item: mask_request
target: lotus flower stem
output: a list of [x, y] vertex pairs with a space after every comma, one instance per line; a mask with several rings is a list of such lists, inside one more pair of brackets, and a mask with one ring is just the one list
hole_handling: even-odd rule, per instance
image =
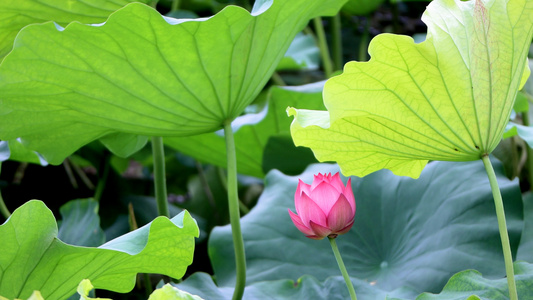
[[340, 270], [342, 274], [349, 292], [351, 300], [355, 300], [357, 299], [355, 291], [352, 283], [345, 266], [339, 251], [336, 243], [335, 238], [328, 237], [337, 262]]
[[482, 158], [489, 180], [493, 195], [496, 211], [503, 252], [510, 298], [512, 300], [517, 300], [518, 298], [514, 275], [514, 271], [513, 262], [509, 239], [505, 217], [503, 202], [496, 176], [488, 155], [483, 155]]
[[152, 143], [152, 148], [154, 168], [154, 175], [155, 195], [157, 203], [158, 213], [161, 216], [170, 216], [168, 207], [167, 196], [167, 192], [165, 174], [165, 159], [163, 143], [162, 137], [152, 137], [151, 141]]
[[313, 23], [315, 28], [315, 32], [317, 37], [322, 60], [325, 74], [328, 79], [333, 73], [333, 67], [328, 46], [327, 43], [323, 25], [321, 17], [317, 17], [313, 19]]
[[240, 224], [240, 218], [239, 203], [237, 187], [237, 176], [236, 153], [233, 132], [231, 125], [231, 121], [224, 122], [224, 133], [226, 142], [227, 158], [227, 182], [228, 204], [234, 248], [236, 264], [236, 273], [237, 275], [235, 288], [232, 300], [239, 300], [242, 298], [246, 281], [246, 265], [244, 245]]

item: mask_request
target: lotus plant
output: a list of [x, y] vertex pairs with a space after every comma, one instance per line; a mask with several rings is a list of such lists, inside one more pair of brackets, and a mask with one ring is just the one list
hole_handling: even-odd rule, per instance
[[289, 208], [288, 212], [297, 229], [303, 233], [309, 238], [319, 240], [328, 237], [336, 259], [350, 294], [352, 300], [356, 299], [355, 291], [335, 241], [337, 236], [348, 232], [353, 225], [356, 208], [355, 201], [351, 186], [351, 180], [350, 178], [345, 186], [341, 180], [338, 172], [334, 175], [330, 175], [332, 173], [315, 175], [312, 184], [307, 184], [300, 180], [299, 181], [295, 195], [295, 205], [297, 214], [293, 213]]

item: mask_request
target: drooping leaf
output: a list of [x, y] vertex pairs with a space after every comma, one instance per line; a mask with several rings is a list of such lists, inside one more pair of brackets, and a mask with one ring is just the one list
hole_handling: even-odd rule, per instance
[[[361, 178], [351, 177], [357, 208], [354, 225], [350, 232], [337, 238], [337, 242], [350, 276], [373, 283], [377, 288], [389, 291], [406, 285], [419, 292], [439, 292], [454, 273], [470, 268], [478, 270], [486, 276], [502, 278], [505, 274], [501, 244], [490, 186], [482, 162], [433, 162], [427, 166], [420, 179], [416, 180], [406, 177], [398, 177], [385, 170]], [[300, 176], [293, 178], [272, 170], [266, 178], [266, 187], [257, 204], [241, 221], [247, 259], [247, 280], [249, 284], [266, 280], [289, 279], [295, 280], [305, 274], [314, 276], [321, 281], [330, 276], [337, 276], [339, 271], [327, 240], [318, 241], [309, 239], [297, 230], [289, 217], [287, 209], [294, 209], [294, 195], [299, 178], [305, 182], [312, 182], [313, 174], [339, 171], [337, 166], [321, 164], [311, 166]], [[233, 286], [235, 275], [230, 227], [226, 226], [214, 228], [209, 241], [209, 252], [219, 287]], [[508, 181], [499, 162], [496, 166], [499, 185], [502, 189], [512, 250], [516, 253], [522, 227], [522, 203], [518, 180]]]
[[[320, 300], [324, 299], [333, 300], [342, 300], [350, 298], [344, 279], [340, 276], [330, 277], [322, 282], [318, 281], [314, 276], [305, 275], [295, 280], [284, 279], [280, 280], [255, 282], [245, 287], [243, 300], [269, 299], [276, 300], [286, 299], [295, 300]], [[232, 299], [233, 287], [217, 287], [212, 278], [206, 273], [195, 273], [183, 282], [177, 285], [179, 288], [201, 296], [205, 299], [213, 299], [228, 300]], [[392, 291], [384, 291], [372, 284], [362, 280], [351, 278], [352, 282], [356, 291], [358, 300], [390, 299], [390, 296], [405, 299], [411, 299], [417, 294], [405, 287]]]
[[92, 199], [81, 199], [77, 200], [72, 200], [61, 206], [60, 211], [62, 218], [61, 222], [57, 224], [59, 228], [58, 237], [62, 242], [72, 245], [91, 247], [96, 247], [102, 245], [105, 241], [105, 236], [104, 232], [100, 227], [100, 219], [98, 215], [98, 202]]
[[256, 2], [251, 14], [240, 7], [230, 6], [211, 18], [185, 21], [163, 17], [153, 9], [143, 4], [132, 3], [112, 14], [103, 26], [90, 26], [73, 23], [63, 29], [52, 23], [28, 26], [19, 32], [13, 49], [0, 66], [0, 138], [6, 140], [21, 137], [26, 146], [41, 153], [50, 163], [57, 164], [74, 151], [93, 140], [118, 132], [149, 136], [186, 136], [219, 130], [223, 123], [240, 115], [246, 106], [252, 102], [269, 79], [294, 37], [305, 25], [309, 19], [318, 15], [334, 15], [346, 0], [303, 1], [262, 0]]
[[[236, 119], [232, 124], [234, 128], [237, 158], [237, 162], [239, 173], [259, 177], [264, 177], [263, 159], [265, 154], [265, 149], [271, 137], [283, 135], [289, 136], [290, 119], [286, 117], [285, 109], [289, 106], [296, 105], [310, 109], [324, 109], [321, 94], [323, 86], [323, 81], [306, 85], [294, 87], [272, 87], [267, 97], [267, 107], [259, 113], [245, 115]], [[195, 158], [203, 162], [223, 167], [227, 166], [224, 137], [217, 133], [212, 133], [182, 138], [164, 138], [165, 144], [187, 155]], [[289, 146], [285, 150], [290, 151], [295, 147]], [[280, 160], [286, 157], [279, 157]]]
[[186, 211], [170, 220], [161, 216], [145, 226], [111, 241], [97, 248], [90, 248], [67, 245], [57, 238], [58, 231], [52, 212], [40, 201], [32, 200], [15, 210], [10, 218], [0, 226], [0, 235], [2, 239], [2, 250], [0, 254], [0, 289], [2, 296], [10, 298], [27, 298], [35, 290], [39, 290], [45, 299], [66, 299], [75, 292], [78, 285], [83, 279], [90, 279], [94, 287], [119, 292], [128, 292], [135, 286], [136, 272], [165, 274], [174, 278], [182, 277], [187, 267], [191, 263], [194, 250], [194, 237], [198, 237], [198, 229], [195, 222]]
[[104, 22], [111, 13], [131, 2], [140, 2], [149, 3], [151, 0], [87, 0], [83, 1], [61, 0], [48, 1], [34, 0], [4, 0], [0, 2], [0, 61], [11, 49], [16, 35], [24, 26], [35, 23], [41, 23], [49, 21], [54, 21], [63, 26], [73, 21], [90, 24]]
[[436, 0], [430, 3], [422, 18], [428, 27], [427, 40], [416, 45], [410, 37], [390, 34], [382, 34], [373, 39], [369, 46], [370, 62], [350, 62], [345, 65], [343, 74], [328, 80], [324, 88], [324, 101], [328, 111], [310, 111], [290, 109], [288, 114], [296, 116], [290, 128], [295, 144], [312, 148], [319, 161], [337, 161], [345, 175], [363, 176], [383, 168], [391, 170], [396, 174], [416, 178], [429, 160], [460, 161], [476, 160], [492, 151], [500, 141], [511, 112], [517, 92], [529, 74], [525, 61], [533, 33], [533, 1], [478, 0], [468, 1]]
[[128, 157], [143, 148], [147, 144], [148, 140], [148, 136], [142, 136], [130, 134], [120, 133], [115, 133], [104, 136], [99, 141], [106, 146], [112, 153], [118, 156], [123, 158]]

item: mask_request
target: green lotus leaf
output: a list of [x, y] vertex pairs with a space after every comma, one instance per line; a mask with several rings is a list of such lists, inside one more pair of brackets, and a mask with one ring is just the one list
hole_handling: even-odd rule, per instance
[[480, 0], [472, 1], [436, 0], [429, 4], [422, 18], [428, 27], [427, 40], [416, 45], [411, 37], [383, 33], [373, 39], [369, 47], [370, 62], [347, 62], [342, 74], [327, 81], [324, 88], [324, 100], [328, 112], [289, 109], [289, 114], [296, 116], [290, 128], [295, 144], [312, 148], [318, 161], [337, 161], [345, 175], [363, 176], [384, 168], [397, 174], [417, 178], [428, 160], [459, 161], [476, 160], [492, 151], [499, 143], [512, 110], [517, 92], [530, 74], [525, 62], [533, 32], [533, 1]]
[[[380, 290], [389, 291], [404, 287], [410, 287], [418, 294], [424, 292], [440, 292], [451, 276], [466, 269], [476, 269], [490, 278], [502, 278], [506, 275], [491, 190], [482, 161], [466, 162], [443, 162], [437, 161], [429, 164], [420, 179], [395, 176], [389, 171], [383, 170], [362, 178], [350, 177], [357, 206], [353, 228], [347, 233], [337, 238], [338, 247], [350, 276], [371, 283]], [[327, 239], [319, 241], [306, 238], [292, 223], [287, 210], [294, 210], [294, 195], [299, 179], [310, 184], [317, 173], [339, 172], [338, 165], [314, 164], [299, 176], [288, 176], [274, 170], [265, 177], [265, 189], [254, 208], [241, 219], [243, 237], [247, 258], [247, 284], [273, 280], [286, 279], [296, 280], [304, 275], [311, 275], [322, 281], [331, 276], [339, 276], [340, 272]], [[232, 287], [235, 279], [231, 230], [229, 226], [214, 228], [209, 239], [208, 250], [219, 287]], [[516, 253], [523, 225], [522, 199], [518, 180], [511, 181], [506, 178], [500, 163], [494, 161], [499, 186], [502, 190], [512, 252]], [[384, 299], [376, 297], [367, 299]]]
[[[269, 144], [269, 139], [277, 135], [284, 135], [289, 136], [290, 119], [286, 117], [285, 111], [286, 107], [296, 105], [310, 109], [324, 109], [321, 94], [323, 87], [323, 81], [306, 85], [291, 87], [272, 87], [269, 91], [267, 98], [267, 107], [257, 114], [248, 114], [238, 118], [231, 124], [234, 127], [238, 169], [239, 173], [259, 177], [264, 177], [263, 160], [265, 153], [265, 147]], [[185, 154], [203, 162], [223, 167], [227, 167], [224, 137], [216, 132], [188, 137], [173, 137], [164, 139], [165, 144]], [[295, 147], [291, 146], [285, 148], [286, 151]], [[285, 155], [279, 158], [284, 159]]]
[[60, 213], [63, 219], [58, 224], [59, 229], [58, 234], [58, 238], [63, 242], [72, 245], [91, 247], [96, 247], [102, 245], [105, 241], [105, 234], [100, 225], [100, 219], [98, 214], [99, 206], [99, 202], [92, 199], [79, 199], [70, 201], [60, 207]]
[[99, 23], [104, 22], [111, 13], [131, 2], [140, 2], [149, 3], [151, 0], [87, 0], [83, 1], [61, 0], [48, 1], [30, 0], [4, 0], [0, 2], [0, 61], [11, 49], [16, 36], [20, 29], [29, 24], [53, 21], [63, 26], [73, 21], [78, 21], [82, 23]]
[[[502, 300], [508, 299], [508, 287], [506, 278], [498, 279], [490, 279], [483, 277], [481, 273], [473, 270], [466, 270], [451, 277], [441, 293], [436, 295], [425, 293], [417, 297], [416, 300], [475, 300], [479, 299]], [[533, 265], [525, 262], [515, 262], [514, 265], [517, 288], [519, 299], [533, 299]]]
[[135, 286], [136, 273], [160, 273], [175, 278], [182, 278], [188, 265], [192, 263], [195, 239], [198, 235], [198, 227], [187, 211], [170, 220], [164, 217], [157, 218], [149, 224], [109, 242], [97, 248], [89, 248], [65, 244], [57, 238], [58, 230], [52, 212], [40, 201], [32, 200], [19, 207], [4, 224], [0, 225], [0, 235], [2, 239], [3, 247], [0, 253], [0, 295], [9, 298], [27, 298], [35, 290], [39, 290], [45, 299], [65, 299], [74, 294], [79, 283], [84, 279], [89, 279], [95, 287], [123, 293], [131, 290]]
[[257, 0], [251, 14], [240, 7], [229, 6], [211, 18], [185, 21], [163, 17], [151, 7], [138, 3], [130, 4], [112, 14], [103, 26], [92, 26], [72, 23], [63, 29], [52, 23], [26, 26], [18, 35], [13, 50], [0, 65], [0, 139], [7, 140], [20, 137], [27, 147], [40, 153], [51, 163], [57, 164], [74, 151], [93, 140], [118, 132], [149, 136], [185, 136], [216, 131], [226, 122], [239, 116], [261, 91], [285, 53], [293, 38], [306, 24], [309, 19], [319, 15], [334, 15], [340, 8], [345, 0], [305, 1]]
[[[350, 298], [344, 279], [340, 276], [329, 277], [325, 280], [321, 282], [312, 276], [306, 275], [295, 280], [289, 279], [256, 282], [248, 285], [244, 291], [243, 300], [272, 299], [280, 300], [284, 299], [297, 300], [342, 300]], [[232, 299], [233, 287], [220, 287], [216, 285], [210, 275], [205, 273], [195, 273], [176, 286], [190, 293], [199, 295], [205, 299], [214, 299], [227, 300]], [[355, 278], [351, 278], [359, 300], [391, 299], [391, 297], [396, 297], [393, 299], [412, 299], [418, 294], [411, 289], [404, 287], [391, 291], [387, 291], [383, 290], [371, 283]]]

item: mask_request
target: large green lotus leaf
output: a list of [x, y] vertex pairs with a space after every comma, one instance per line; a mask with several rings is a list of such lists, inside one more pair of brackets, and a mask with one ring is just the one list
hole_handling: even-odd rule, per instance
[[6, 140], [20, 137], [30, 149], [38, 151], [51, 163], [57, 164], [74, 151], [89, 142], [111, 133], [119, 132], [150, 136], [186, 136], [214, 131], [222, 128], [222, 124], [239, 116], [247, 105], [252, 102], [269, 79], [294, 37], [311, 18], [320, 15], [334, 15], [345, 0], [305, 1], [271, 1], [257, 1], [252, 14], [239, 7], [230, 6], [211, 18], [194, 20], [180, 20], [163, 17], [151, 7], [137, 3], [130, 4], [112, 14], [103, 26], [92, 26], [72, 23], [63, 29], [52, 23], [26, 26], [18, 35], [13, 50], [0, 65], [0, 138]]
[[99, 203], [93, 199], [79, 199], [70, 201], [60, 207], [60, 212], [62, 219], [58, 224], [59, 229], [57, 237], [63, 242], [72, 245], [91, 247], [96, 247], [102, 245], [105, 241], [105, 235], [100, 226], [100, 219], [98, 213]]
[[369, 46], [370, 62], [347, 62], [342, 74], [327, 81], [324, 88], [324, 101], [328, 111], [321, 112], [290, 109], [288, 114], [296, 116], [290, 129], [295, 143], [312, 148], [319, 161], [337, 161], [345, 175], [362, 176], [384, 168], [397, 174], [416, 178], [429, 160], [458, 161], [476, 160], [493, 150], [500, 141], [511, 112], [517, 92], [529, 74], [526, 58], [533, 32], [533, 1], [478, 0], [472, 1], [436, 0], [430, 3], [422, 18], [428, 27], [427, 40], [416, 45], [411, 37], [388, 34], [378, 35]]
[[[420, 179], [395, 176], [386, 169], [362, 178], [352, 177], [352, 184], [357, 206], [354, 225], [351, 231], [337, 238], [337, 242], [350, 276], [371, 282], [378, 288], [388, 291], [407, 286], [419, 292], [439, 292], [453, 274], [469, 268], [478, 270], [487, 276], [503, 277], [505, 273], [500, 239], [494, 205], [488, 179], [481, 161], [469, 162], [433, 162], [428, 165]], [[339, 171], [337, 166], [321, 164], [312, 166], [300, 176], [291, 177], [272, 170], [266, 177], [265, 189], [256, 206], [241, 221], [247, 259], [247, 282], [252, 283], [260, 281], [282, 279], [296, 279], [305, 274], [315, 276], [319, 280], [338, 275], [339, 271], [327, 239], [318, 241], [309, 239], [296, 229], [289, 217], [287, 209], [294, 210], [294, 195], [299, 178], [309, 184], [313, 179], [313, 174]], [[210, 237], [208, 250], [219, 286], [233, 286], [235, 275], [230, 226], [215, 228]], [[518, 180], [510, 181], [504, 175], [501, 165], [495, 161], [498, 180], [503, 195], [512, 251], [516, 253], [522, 227], [522, 201]]]
[[0, 254], [0, 295], [9, 298], [26, 298], [35, 290], [39, 290], [45, 299], [66, 299], [75, 292], [78, 285], [83, 279], [90, 279], [94, 287], [119, 292], [128, 292], [135, 286], [136, 273], [160, 273], [175, 278], [182, 278], [188, 265], [192, 263], [194, 248], [194, 237], [198, 237], [198, 226], [186, 211], [170, 220], [163, 217], [157, 218], [149, 224], [109, 242], [97, 248], [89, 248], [65, 244], [57, 238], [58, 231], [53, 214], [42, 202], [34, 200], [28, 202], [13, 212], [12, 216], [0, 227], [0, 235], [2, 239], [2, 250]]
[[[492, 279], [484, 278], [481, 273], [473, 270], [467, 270], [452, 276], [440, 294], [436, 295], [425, 293], [417, 297], [416, 300], [475, 300], [479, 299], [488, 300], [507, 300], [509, 294], [507, 281], [505, 278], [497, 279]], [[514, 266], [515, 272], [515, 277], [519, 299], [533, 299], [533, 266], [525, 262], [515, 262]], [[390, 299], [395, 300], [395, 298]]]
[[530, 193], [524, 194], [524, 226], [516, 258], [519, 260], [524, 260], [529, 262], [533, 262], [533, 193], [529, 192]]
[[[289, 106], [297, 105], [309, 109], [324, 109], [321, 96], [324, 81], [306, 85], [293, 87], [272, 87], [269, 91], [267, 98], [268, 105], [259, 113], [245, 115], [236, 119], [232, 124], [234, 128], [237, 158], [237, 162], [239, 173], [259, 177], [264, 177], [262, 165], [264, 150], [272, 136], [279, 135], [289, 135], [290, 120], [286, 116], [285, 109]], [[223, 167], [227, 167], [224, 137], [218, 132], [182, 138], [176, 137], [164, 139], [165, 144], [187, 155], [195, 158], [203, 162]]]
[[[344, 279], [340, 276], [330, 277], [321, 282], [312, 276], [306, 275], [296, 280], [283, 279], [279, 280], [255, 282], [246, 286], [243, 297], [244, 300], [268, 299], [277, 300], [285, 299], [296, 300], [320, 300], [324, 299], [333, 300], [341, 300], [350, 298]], [[210, 275], [205, 273], [195, 273], [183, 282], [176, 285], [181, 289], [190, 293], [200, 296], [205, 299], [227, 300], [232, 299], [233, 287], [217, 287]], [[368, 282], [359, 279], [351, 278], [359, 300], [389, 299], [391, 297], [395, 297], [395, 299], [413, 299], [417, 293], [407, 288], [402, 288], [389, 292], [382, 290]]]
[[99, 23], [104, 22], [111, 13], [131, 2], [142, 2], [147, 3], [151, 0], [87, 0], [83, 1], [61, 0], [48, 1], [36, 0], [2, 0], [0, 3], [0, 61], [11, 49], [16, 35], [24, 26], [35, 23], [42, 23], [48, 21], [54, 21], [59, 24], [65, 25], [73, 21], [78, 21], [82, 23]]

